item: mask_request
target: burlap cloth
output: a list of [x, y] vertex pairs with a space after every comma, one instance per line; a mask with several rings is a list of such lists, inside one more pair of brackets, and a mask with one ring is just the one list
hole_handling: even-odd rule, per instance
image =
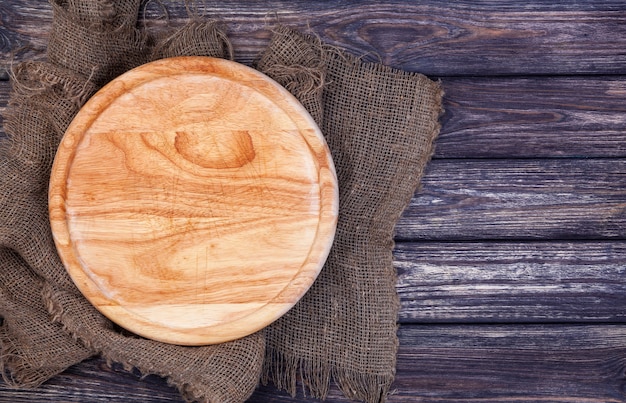
[[217, 22], [192, 19], [184, 28], [152, 35], [147, 28], [138, 28], [139, 0], [53, 0], [54, 18], [46, 62], [26, 61], [13, 71], [13, 89], [5, 118], [5, 130], [11, 140], [1, 142], [0, 161], [0, 315], [4, 318], [0, 331], [2, 372], [7, 382], [18, 387], [34, 387], [84, 359], [99, 354], [112, 362], [165, 377], [189, 400], [208, 402], [244, 402], [262, 380], [295, 394], [298, 379], [306, 392], [323, 399], [333, 379], [346, 396], [368, 402], [384, 402], [394, 377], [398, 341], [396, 333], [399, 304], [395, 290], [396, 276], [392, 263], [393, 227], [416, 189], [438, 132], [442, 96], [440, 86], [423, 76], [363, 62], [314, 38], [283, 27], [278, 27], [268, 48], [255, 66], [289, 89], [312, 114], [328, 141], [337, 169], [340, 192], [340, 213], [336, 238], [327, 262], [314, 286], [292, 310], [265, 330], [233, 342], [203, 347], [184, 347], [145, 340], [116, 327], [92, 307], [75, 288], [57, 256], [48, 221], [47, 190], [50, 169], [59, 140], [82, 104], [102, 85], [128, 69], [160, 57], [199, 55], [232, 58], [232, 49], [225, 33]]

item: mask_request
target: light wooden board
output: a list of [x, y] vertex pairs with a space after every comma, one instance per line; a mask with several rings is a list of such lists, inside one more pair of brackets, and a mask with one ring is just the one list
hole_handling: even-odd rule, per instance
[[293, 96], [276, 83], [255, 70], [228, 60], [200, 57], [170, 58], [141, 66], [113, 80], [86, 103], [69, 126], [61, 142], [52, 169], [49, 195], [50, 221], [58, 252], [72, 279], [88, 300], [112, 321], [144, 337], [175, 344], [198, 345], [230, 341], [258, 331], [285, 313], [303, 296], [320, 272], [332, 244], [338, 213], [338, 189], [334, 167], [326, 142], [312, 118]]

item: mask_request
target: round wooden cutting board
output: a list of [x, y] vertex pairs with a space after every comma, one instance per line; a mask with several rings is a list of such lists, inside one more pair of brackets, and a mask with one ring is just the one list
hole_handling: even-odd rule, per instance
[[268, 325], [292, 307], [310, 287], [324, 264], [333, 241], [338, 211], [337, 181], [332, 159], [321, 132], [307, 112], [290, 93], [260, 72], [234, 62], [204, 57], [183, 57], [156, 61], [137, 68], [112, 81], [89, 100], [74, 119], [61, 142], [52, 169], [49, 196], [51, 226], [59, 255], [77, 287], [98, 310], [121, 326], [141, 336], [165, 342], [186, 345], [214, 344], [243, 337]]

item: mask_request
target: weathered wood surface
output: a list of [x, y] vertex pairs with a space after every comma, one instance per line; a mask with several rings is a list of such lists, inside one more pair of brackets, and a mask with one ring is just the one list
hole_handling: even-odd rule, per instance
[[465, 402], [469, 401], [510, 402], [548, 401], [575, 402], [626, 402], [625, 381], [624, 377], [626, 350], [624, 342], [626, 329], [622, 326], [413, 326], [401, 330], [400, 335], [402, 342], [399, 353], [398, 372], [396, 383], [397, 394], [390, 398], [390, 402]]
[[404, 240], [549, 239], [622, 239], [626, 237], [626, 159], [539, 159], [535, 160], [493, 159], [474, 160], [442, 160], [430, 161], [420, 189], [396, 226], [398, 240]]
[[621, 76], [597, 77], [549, 77], [502, 78], [486, 77], [458, 78], [444, 78], [442, 82], [445, 93], [445, 113], [442, 119], [442, 130], [437, 142], [434, 158], [511, 158], [626, 157], [626, 80]]
[[[226, 21], [239, 61], [252, 62], [267, 43], [271, 27], [278, 22], [302, 29], [309, 28], [330, 44], [340, 46], [354, 53], [377, 55], [384, 62], [399, 68], [440, 76], [461, 75], [561, 74], [621, 74], [626, 72], [626, 56], [621, 49], [626, 34], [626, 15], [621, 1], [559, 2], [538, 1], [522, 4], [513, 0], [476, 2], [464, 1], [442, 3], [434, 0], [415, 2], [397, 0], [375, 1], [339, 0], [316, 2], [302, 0], [277, 2], [267, 0], [256, 2], [229, 2], [207, 1], [198, 2], [197, 13]], [[29, 44], [39, 50], [45, 47], [47, 33], [41, 26], [49, 26], [52, 17], [50, 4], [39, 0], [11, 0], [0, 3], [0, 58], [6, 66], [13, 49]], [[188, 14], [182, 1], [165, 1], [170, 20], [181, 24]], [[164, 16], [163, 9], [154, 1], [147, 9], [146, 15], [150, 21]]]
[[[626, 327], [611, 325], [597, 326], [537, 325], [517, 326], [495, 325], [475, 326], [467, 325], [417, 326], [401, 327], [398, 361], [398, 374], [389, 403], [480, 401], [485, 402], [525, 402], [532, 401], [604, 403], [626, 401], [626, 381], [623, 374], [626, 369]], [[138, 374], [127, 373], [116, 366], [110, 371], [101, 360], [90, 360], [73, 368], [36, 390], [18, 390], [0, 389], [0, 402], [12, 403], [23, 402], [100, 402], [121, 401], [129, 403], [150, 403], [183, 402], [176, 391], [166, 385], [162, 379], [152, 376], [139, 380]], [[317, 402], [300, 394], [293, 398], [269, 386], [260, 388], [248, 402], [255, 403]], [[348, 402], [334, 386], [327, 402]]]
[[[401, 300], [398, 376], [390, 402], [526, 402], [531, 401], [626, 402], [626, 66], [626, 6], [623, 1], [566, 2], [460, 1], [455, 2], [383, 0], [267, 1], [252, 2], [202, 1], [196, 12], [224, 19], [239, 61], [251, 63], [268, 43], [271, 28], [277, 21], [314, 32], [325, 41], [390, 65], [442, 78], [445, 93], [445, 114], [433, 161], [429, 165], [422, 185], [398, 225], [395, 265], [399, 273], [398, 289]], [[0, 402], [181, 402], [178, 392], [153, 375], [142, 380], [116, 366], [111, 371], [97, 358], [78, 365], [35, 390], [12, 390], [0, 384]], [[37, 0], [3, 0], [0, 4], [0, 69], [27, 57], [42, 57], [52, 16], [49, 3]], [[315, 402], [300, 395], [293, 399], [269, 386], [259, 388], [250, 402]], [[182, 1], [165, 1], [172, 23], [182, 25], [187, 14]], [[159, 29], [162, 10], [155, 0], [145, 9], [151, 29]], [[0, 80], [0, 114], [8, 98], [9, 82]], [[331, 389], [329, 402], [347, 402], [336, 388]], [[14, 50], [27, 44], [33, 48], [25, 55], [11, 56]]]
[[444, 242], [399, 243], [394, 253], [395, 263], [399, 276], [397, 287], [401, 302], [400, 322], [405, 323], [538, 323], [626, 322], [626, 241], [610, 242]]

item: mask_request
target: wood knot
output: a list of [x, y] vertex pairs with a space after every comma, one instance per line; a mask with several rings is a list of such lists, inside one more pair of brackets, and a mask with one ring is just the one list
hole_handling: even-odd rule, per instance
[[175, 143], [175, 147], [178, 153], [186, 159], [194, 164], [205, 168], [222, 169], [242, 167], [255, 159], [255, 152], [253, 143], [250, 134], [244, 130], [214, 130], [201, 124], [194, 124], [187, 127], [183, 130], [176, 131]]

